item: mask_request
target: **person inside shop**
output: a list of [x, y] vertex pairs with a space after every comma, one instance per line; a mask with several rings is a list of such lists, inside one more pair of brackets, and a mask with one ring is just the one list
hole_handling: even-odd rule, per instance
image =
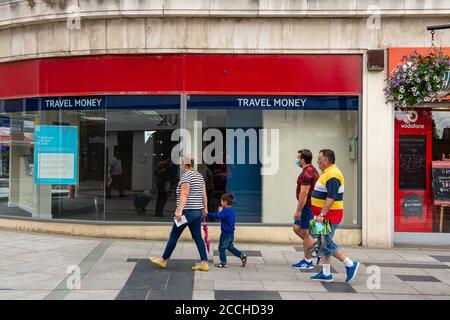
[[114, 157], [113, 158], [109, 164], [109, 172], [110, 178], [109, 185], [107, 188], [107, 198], [111, 198], [111, 189], [114, 189], [119, 191], [119, 196], [121, 197], [125, 197], [123, 190], [123, 175], [122, 162], [119, 151], [116, 150], [114, 153]]
[[160, 217], [164, 217], [164, 208], [167, 202], [171, 184], [171, 173], [170, 166], [171, 168], [171, 163], [170, 159], [168, 159], [159, 162], [156, 168], [155, 173], [156, 186], [157, 192], [157, 196], [155, 210], [155, 216]]

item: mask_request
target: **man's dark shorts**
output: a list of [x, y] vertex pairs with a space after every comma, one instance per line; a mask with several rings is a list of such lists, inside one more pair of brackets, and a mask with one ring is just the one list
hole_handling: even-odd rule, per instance
[[295, 220], [294, 223], [295, 225], [299, 225], [301, 229], [308, 229], [309, 231], [310, 222], [313, 218], [312, 209], [310, 206], [305, 206], [303, 209], [299, 220]]

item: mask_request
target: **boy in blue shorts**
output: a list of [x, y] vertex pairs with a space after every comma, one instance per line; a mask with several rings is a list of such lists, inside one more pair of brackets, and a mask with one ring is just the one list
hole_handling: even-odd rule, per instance
[[220, 263], [214, 265], [219, 268], [227, 268], [226, 250], [229, 250], [232, 254], [241, 259], [242, 263], [242, 267], [245, 267], [247, 262], [247, 255], [246, 255], [236, 248], [234, 246], [233, 242], [234, 240], [235, 222], [236, 213], [232, 207], [232, 204], [234, 199], [233, 195], [229, 193], [226, 193], [221, 196], [221, 205], [219, 208], [219, 214], [208, 213], [208, 217], [221, 220], [221, 232], [219, 244], [219, 251]]

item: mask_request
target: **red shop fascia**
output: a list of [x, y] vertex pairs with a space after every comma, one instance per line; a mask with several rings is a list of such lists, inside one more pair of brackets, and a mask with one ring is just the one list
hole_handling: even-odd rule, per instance
[[[419, 107], [407, 112], [395, 112], [394, 123], [394, 232], [433, 232], [433, 216], [434, 198], [432, 181], [433, 149], [432, 151], [433, 139], [432, 108]], [[422, 54], [428, 53], [431, 48], [389, 48], [388, 55], [389, 73], [401, 62], [401, 56], [410, 54], [415, 50]], [[450, 48], [442, 48], [445, 53], [450, 54]]]
[[362, 82], [362, 55], [355, 54], [345, 55], [331, 54], [299, 55], [199, 54], [183, 54], [149, 55], [135, 54], [137, 55], [108, 55], [50, 58], [46, 58], [4, 63], [0, 63], [0, 99], [49, 96], [80, 96], [106, 94], [167, 94], [284, 95], [320, 95], [357, 96], [361, 94]]

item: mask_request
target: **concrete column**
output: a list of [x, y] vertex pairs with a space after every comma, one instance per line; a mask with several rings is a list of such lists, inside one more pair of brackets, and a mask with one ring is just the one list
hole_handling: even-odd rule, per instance
[[367, 55], [364, 56], [363, 107], [363, 192], [362, 237], [364, 246], [388, 248], [393, 245], [393, 213], [392, 209], [393, 193], [393, 144], [392, 113], [391, 108], [385, 104], [383, 90], [386, 71], [376, 72], [367, 72]]

